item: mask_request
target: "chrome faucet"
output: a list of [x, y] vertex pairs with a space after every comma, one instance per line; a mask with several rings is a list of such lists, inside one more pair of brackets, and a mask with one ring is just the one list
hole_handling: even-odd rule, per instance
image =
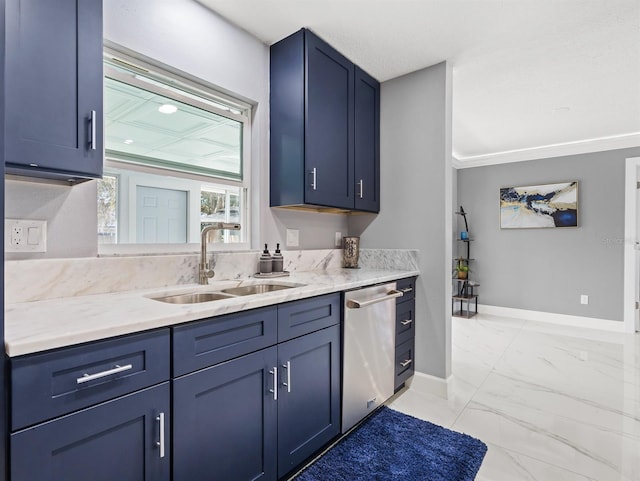
[[230, 223], [216, 222], [205, 226], [201, 232], [201, 255], [199, 267], [199, 284], [206, 285], [208, 284], [208, 279], [213, 277], [215, 274], [208, 261], [207, 248], [207, 236], [210, 231], [217, 230], [240, 230], [242, 225], [235, 223]]

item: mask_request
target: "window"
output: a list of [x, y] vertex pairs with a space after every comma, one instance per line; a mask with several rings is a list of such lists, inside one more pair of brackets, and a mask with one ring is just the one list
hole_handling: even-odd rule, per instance
[[166, 250], [168, 245], [199, 244], [201, 227], [211, 222], [232, 222], [241, 224], [241, 231], [214, 231], [208, 241], [223, 247], [249, 248], [249, 172], [250, 106], [216, 91], [211, 87], [166, 67], [162, 67], [107, 49], [105, 55], [104, 105], [105, 111], [105, 176], [98, 183], [98, 235], [101, 253], [120, 251], [112, 245], [141, 244], [146, 246], [133, 251]]

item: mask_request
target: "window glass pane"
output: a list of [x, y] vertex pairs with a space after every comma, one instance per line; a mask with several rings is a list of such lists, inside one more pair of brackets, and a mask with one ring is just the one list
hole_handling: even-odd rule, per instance
[[[244, 189], [235, 187], [207, 185], [203, 187], [201, 194], [201, 228], [212, 222], [222, 222], [243, 224], [242, 220], [244, 208]], [[232, 230], [226, 230], [212, 231], [208, 237], [210, 243], [233, 243], [244, 242], [244, 233], [242, 229], [238, 231]]]
[[99, 244], [112, 244], [117, 243], [117, 236], [118, 180], [116, 176], [105, 175], [97, 184], [98, 220], [98, 240]]
[[[138, 163], [171, 169], [233, 179], [242, 179], [242, 148], [243, 124], [233, 119], [225, 117], [188, 103], [110, 78], [105, 78], [105, 143], [107, 155], [118, 160]], [[187, 100], [194, 95], [184, 96], [182, 100]]]

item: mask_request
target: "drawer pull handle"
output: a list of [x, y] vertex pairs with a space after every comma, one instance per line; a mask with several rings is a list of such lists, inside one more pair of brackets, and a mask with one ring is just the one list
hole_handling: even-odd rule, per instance
[[411, 324], [414, 321], [411, 319], [407, 319], [402, 321], [401, 320], [401, 324], [404, 326]]
[[413, 360], [409, 359], [401, 362], [400, 363], [402, 367], [406, 367], [412, 363], [412, 361]]
[[156, 444], [159, 448], [159, 457], [164, 459], [165, 455], [165, 415], [162, 411], [156, 418], [159, 424], [159, 441], [156, 442]]
[[413, 291], [413, 287], [406, 287], [408, 288], [404, 288], [400, 289], [403, 293], [408, 293]]
[[287, 373], [287, 377], [286, 382], [283, 382], [283, 385], [287, 387], [287, 392], [290, 393], [291, 391], [291, 365], [290, 361], [287, 361], [287, 363], [282, 365], [283, 368], [286, 369]]
[[133, 368], [132, 364], [128, 364], [123, 366], [117, 365], [112, 369], [100, 372], [93, 374], [89, 374], [85, 373], [81, 378], [77, 378], [77, 384], [81, 384], [105, 377], [111, 375], [130, 370]]
[[278, 384], [278, 380], [277, 367], [273, 367], [273, 370], [268, 372], [273, 375], [273, 389], [270, 389], [269, 392], [273, 393], [273, 397], [274, 401], [277, 401], [278, 397], [278, 388], [277, 390]]

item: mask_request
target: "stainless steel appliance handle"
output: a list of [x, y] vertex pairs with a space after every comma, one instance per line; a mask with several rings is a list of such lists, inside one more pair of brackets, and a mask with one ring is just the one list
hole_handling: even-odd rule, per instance
[[89, 146], [91, 150], [96, 150], [97, 139], [96, 130], [96, 111], [92, 109], [90, 116], [90, 133]]
[[159, 423], [159, 441], [156, 443], [159, 448], [159, 457], [164, 459], [165, 455], [165, 414], [162, 412], [160, 412], [156, 419]]
[[277, 382], [278, 377], [277, 372], [277, 367], [274, 366], [272, 370], [268, 372], [273, 375], [273, 389], [270, 389], [269, 392], [273, 393], [273, 397], [274, 401], [277, 401], [278, 397], [277, 393], [278, 389], [277, 390], [278, 384], [278, 380]]
[[287, 372], [287, 377], [286, 382], [283, 382], [283, 385], [287, 387], [287, 392], [290, 393], [291, 391], [291, 365], [290, 361], [287, 361], [285, 365], [284, 363], [282, 366]]
[[402, 367], [405, 367], [412, 363], [412, 361], [413, 360], [410, 359], [406, 360], [400, 363]]
[[395, 298], [403, 296], [403, 292], [394, 289], [387, 292], [384, 296], [363, 301], [358, 301], [350, 299], [346, 301], [346, 307], [354, 309], [366, 307], [370, 305], [389, 300]]
[[114, 374], [126, 371], [132, 369], [132, 364], [128, 364], [123, 366], [117, 365], [112, 369], [92, 374], [85, 373], [81, 378], [77, 378], [77, 384], [82, 384], [94, 380], [108, 376]]

